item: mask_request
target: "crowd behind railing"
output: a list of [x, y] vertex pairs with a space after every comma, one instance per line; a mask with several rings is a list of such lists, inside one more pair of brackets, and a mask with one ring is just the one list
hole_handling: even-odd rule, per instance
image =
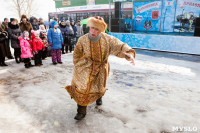
[[[79, 20], [76, 24], [74, 20], [68, 21], [70, 20], [60, 20], [59, 22], [55, 20], [51, 20], [49, 27], [44, 24], [44, 20], [41, 18], [37, 19], [36, 17], [32, 17], [29, 19], [26, 15], [22, 15], [20, 21], [14, 18], [10, 18], [10, 23], [8, 18], [4, 18], [3, 22], [0, 21], [0, 67], [9, 66], [5, 62], [5, 58], [11, 59], [15, 59], [16, 63], [24, 62], [25, 68], [29, 68], [33, 66], [39, 66], [43, 65], [41, 61], [48, 57], [52, 56], [52, 62], [55, 66], [58, 63], [62, 64], [61, 54], [65, 54], [69, 52], [72, 52], [79, 37], [83, 35], [83, 29]], [[10, 46], [14, 49], [14, 57], [13, 57]], [[31, 60], [34, 60], [34, 65], [31, 64]]]

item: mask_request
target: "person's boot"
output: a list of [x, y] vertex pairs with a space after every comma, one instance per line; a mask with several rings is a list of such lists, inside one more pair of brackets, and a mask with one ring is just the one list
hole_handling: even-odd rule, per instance
[[15, 57], [15, 59], [16, 63], [20, 63], [20, 57]]
[[32, 63], [30, 62], [28, 63], [29, 67], [33, 67], [35, 65], [30, 64]]
[[86, 110], [87, 106], [82, 106], [78, 105], [78, 107], [77, 112], [78, 112], [74, 118], [74, 119], [78, 120], [82, 120], [86, 115]]
[[2, 63], [1, 59], [0, 62], [0, 66], [3, 66]]
[[24, 68], [29, 68], [29, 64], [28, 63], [24, 65], [26, 67]]
[[10, 59], [14, 59], [15, 58], [11, 55], [6, 58]]
[[1, 66], [8, 66], [7, 63], [6, 65], [4, 61], [3, 63], [2, 61]]
[[19, 61], [22, 62], [24, 62], [24, 58], [23, 60], [20, 56], [19, 59], [20, 57]]
[[102, 97], [98, 99], [97, 98], [96, 105], [102, 105]]

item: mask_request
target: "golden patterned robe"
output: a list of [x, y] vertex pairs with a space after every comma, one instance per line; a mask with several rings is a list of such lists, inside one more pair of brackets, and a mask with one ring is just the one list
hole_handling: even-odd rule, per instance
[[129, 53], [133, 55], [135, 58], [135, 51], [126, 44], [122, 42], [118, 39], [112, 36], [108, 35], [104, 33], [101, 33], [101, 38], [97, 43], [93, 42], [88, 38], [88, 34], [83, 35], [85, 36], [80, 37], [76, 45], [73, 56], [74, 70], [73, 74], [73, 78], [70, 86], [66, 86], [65, 88], [71, 96], [77, 103], [77, 104], [82, 106], [86, 106], [94, 102], [98, 99], [103, 96], [106, 90], [105, 85], [106, 87], [106, 80], [108, 76], [109, 72], [109, 67], [108, 58], [110, 54], [116, 55], [117, 57], [124, 58], [128, 59], [128, 58], [123, 52]]

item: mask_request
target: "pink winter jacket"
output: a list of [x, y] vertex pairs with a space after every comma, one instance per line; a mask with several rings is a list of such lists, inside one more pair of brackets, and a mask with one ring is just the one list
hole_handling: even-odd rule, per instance
[[29, 58], [33, 57], [32, 51], [29, 41], [21, 37], [19, 37], [20, 42], [20, 46], [22, 50], [21, 57], [22, 58]]

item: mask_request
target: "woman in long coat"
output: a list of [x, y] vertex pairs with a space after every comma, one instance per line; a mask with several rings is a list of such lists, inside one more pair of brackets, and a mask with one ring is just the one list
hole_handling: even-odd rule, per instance
[[68, 49], [71, 53], [72, 51], [72, 47], [73, 43], [72, 45], [72, 40], [74, 33], [74, 32], [71, 25], [70, 26], [70, 21], [68, 20], [67, 19], [66, 24], [67, 32], [66, 33], [65, 42], [67, 42], [66, 47], [66, 53], [68, 53]]
[[17, 25], [17, 20], [13, 18], [11, 18], [11, 20], [8, 25], [9, 26], [8, 29], [9, 36], [11, 40], [11, 47], [14, 48], [14, 54], [16, 62], [19, 63], [21, 62], [21, 56], [20, 58], [21, 53], [21, 49], [20, 44], [18, 37], [21, 36], [22, 33], [18, 24]]
[[66, 48], [66, 46], [68, 42], [67, 43], [67, 39], [66, 36], [67, 38], [68, 29], [66, 25], [65, 20], [61, 20], [61, 21], [58, 28], [61, 30], [62, 36], [64, 41], [64, 45], [62, 45], [62, 54], [65, 54], [65, 52], [64, 52]]
[[8, 33], [2, 28], [1, 23], [0, 21], [0, 66], [7, 66], [7, 64], [5, 64], [5, 57], [10, 56], [10, 50], [8, 42]]

